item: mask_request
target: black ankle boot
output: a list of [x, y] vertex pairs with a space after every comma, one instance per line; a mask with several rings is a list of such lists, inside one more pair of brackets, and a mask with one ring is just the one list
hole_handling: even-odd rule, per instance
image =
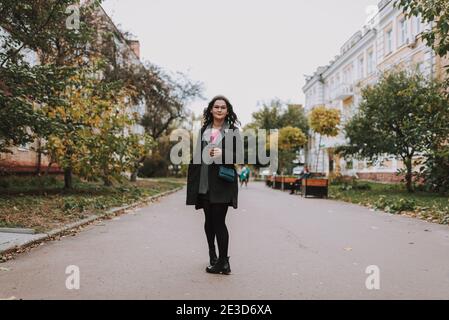
[[231, 270], [229, 262], [229, 257], [224, 257], [226, 258], [219, 258], [216, 264], [211, 266], [209, 266], [206, 268], [206, 272], [210, 273], [219, 274], [230, 274], [231, 272]]
[[209, 252], [210, 262], [210, 266], [211, 266], [215, 265], [218, 261], [218, 258], [216, 253], [215, 248], [214, 249], [210, 249]]

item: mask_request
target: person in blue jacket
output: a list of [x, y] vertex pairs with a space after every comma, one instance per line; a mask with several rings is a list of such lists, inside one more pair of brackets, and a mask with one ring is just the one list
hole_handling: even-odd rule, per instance
[[250, 176], [250, 168], [245, 165], [242, 169], [240, 175], [240, 179], [241, 187], [242, 187], [244, 183], [246, 187], [247, 187]]

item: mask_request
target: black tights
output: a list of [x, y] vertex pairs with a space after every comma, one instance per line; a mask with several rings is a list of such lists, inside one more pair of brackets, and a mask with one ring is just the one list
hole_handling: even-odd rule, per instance
[[203, 203], [205, 216], [205, 223], [204, 227], [208, 242], [209, 250], [215, 250], [215, 236], [217, 240], [220, 258], [225, 258], [228, 254], [229, 234], [227, 229], [225, 220], [228, 209], [228, 204], [214, 203], [210, 203], [206, 199]]

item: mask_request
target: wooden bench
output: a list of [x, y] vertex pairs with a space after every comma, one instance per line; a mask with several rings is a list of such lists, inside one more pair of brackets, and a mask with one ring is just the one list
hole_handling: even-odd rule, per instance
[[274, 176], [271, 176], [267, 177], [265, 182], [268, 187], [273, 187], [276, 189], [281, 189], [282, 187], [282, 182], [284, 185], [284, 189], [287, 190], [291, 190], [296, 182], [297, 178], [293, 177], [286, 177], [278, 176], [272, 177]]
[[329, 181], [328, 179], [318, 178], [309, 178], [307, 179], [303, 179], [302, 182], [302, 188], [301, 186], [303, 196], [306, 197], [309, 195], [314, 196], [324, 197], [328, 198], [328, 189]]

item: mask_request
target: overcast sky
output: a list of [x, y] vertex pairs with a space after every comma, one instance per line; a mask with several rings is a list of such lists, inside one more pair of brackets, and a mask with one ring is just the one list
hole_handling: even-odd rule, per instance
[[[312, 74], [318, 66], [325, 65], [338, 53], [343, 43], [347, 40], [365, 24], [368, 15], [367, 8], [377, 4], [376, 0], [198, 0], [105, 0], [103, 7], [121, 29], [133, 33], [141, 43], [141, 57], [172, 72], [179, 71], [187, 73], [192, 80], [203, 82], [205, 87], [204, 96], [209, 99], [218, 94], [225, 94], [234, 106], [237, 114], [243, 125], [251, 121], [251, 113], [259, 109], [258, 104], [276, 97], [291, 103], [305, 103], [302, 88], [304, 84], [304, 74]], [[197, 101], [188, 106], [197, 114], [203, 110], [208, 101]]]

